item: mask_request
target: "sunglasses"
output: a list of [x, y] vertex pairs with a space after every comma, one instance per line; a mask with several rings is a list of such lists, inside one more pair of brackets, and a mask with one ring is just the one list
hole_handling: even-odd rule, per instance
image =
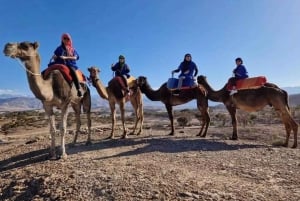
[[64, 37], [63, 40], [69, 41], [70, 39], [66, 37]]

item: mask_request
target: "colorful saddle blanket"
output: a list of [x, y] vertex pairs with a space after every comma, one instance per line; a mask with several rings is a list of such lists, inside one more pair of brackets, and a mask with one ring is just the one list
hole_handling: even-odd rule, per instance
[[[180, 89], [188, 89], [196, 87], [197, 85], [193, 79], [189, 78], [185, 78], [183, 81], [182, 86]], [[178, 89], [177, 86], [178, 88], [178, 83], [179, 79], [177, 78], [169, 78], [167, 82], [167, 88], [170, 90], [174, 90]]]
[[[250, 89], [254, 89], [259, 88], [264, 85], [267, 81], [266, 77], [264, 76], [257, 76], [259, 77], [255, 77], [243, 79], [237, 81], [236, 84], [236, 88], [237, 90]], [[227, 90], [233, 90], [232, 85], [228, 84], [227, 86]]]
[[[60, 64], [54, 64], [50, 66], [42, 72], [43, 78], [46, 79], [53, 70], [59, 70], [62, 74], [65, 79], [66, 79], [69, 84], [72, 83], [72, 79], [73, 80], [71, 75], [70, 70], [67, 66]], [[79, 70], [76, 70], [76, 73], [79, 80], [79, 82], [86, 82], [86, 78], [83, 73]]]

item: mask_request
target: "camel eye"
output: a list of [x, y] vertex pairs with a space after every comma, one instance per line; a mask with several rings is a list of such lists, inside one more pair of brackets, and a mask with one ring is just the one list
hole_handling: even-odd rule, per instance
[[19, 47], [20, 45], [20, 49], [21, 48], [25, 50], [28, 50], [29, 48], [28, 44], [26, 43], [20, 43]]

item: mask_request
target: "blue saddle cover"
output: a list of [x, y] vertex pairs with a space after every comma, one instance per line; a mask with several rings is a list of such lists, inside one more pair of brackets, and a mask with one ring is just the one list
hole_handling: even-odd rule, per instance
[[[178, 85], [178, 80], [180, 79], [176, 78], [169, 78], [167, 84], [167, 88], [171, 90], [173, 90], [177, 89]], [[183, 81], [181, 89], [182, 88], [190, 88], [196, 86], [196, 85], [193, 79], [186, 77]]]

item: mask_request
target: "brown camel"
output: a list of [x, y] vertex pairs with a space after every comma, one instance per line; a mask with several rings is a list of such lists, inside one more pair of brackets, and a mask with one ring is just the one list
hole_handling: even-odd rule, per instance
[[263, 109], [267, 105], [272, 106], [281, 116], [283, 122], [285, 126], [286, 134], [286, 139], [284, 144], [287, 148], [291, 130], [293, 130], [294, 136], [294, 141], [293, 148], [297, 148], [297, 137], [298, 125], [291, 116], [288, 103], [288, 96], [287, 92], [279, 88], [275, 84], [267, 83], [262, 87], [255, 89], [250, 89], [240, 90], [234, 95], [230, 96], [230, 92], [226, 89], [226, 85], [218, 91], [214, 91], [207, 81], [205, 76], [201, 75], [197, 78], [198, 83], [203, 85], [207, 89], [208, 93], [208, 99], [217, 102], [223, 102], [231, 116], [233, 128], [232, 140], [237, 140], [238, 138], [236, 110], [239, 109], [249, 112], [257, 111]]
[[88, 121], [88, 135], [87, 144], [91, 144], [91, 120], [90, 116], [91, 104], [91, 100], [89, 88], [85, 85], [82, 88], [84, 96], [81, 98], [77, 97], [77, 91], [73, 85], [71, 86], [64, 78], [61, 72], [57, 70], [52, 71], [47, 79], [44, 79], [40, 71], [40, 56], [38, 52], [39, 43], [35, 42], [34, 43], [28, 42], [23, 42], [19, 43], [7, 43], [4, 48], [3, 52], [7, 56], [20, 59], [22, 63], [25, 67], [30, 89], [37, 99], [41, 100], [44, 110], [49, 118], [50, 124], [51, 141], [50, 154], [51, 159], [56, 159], [55, 142], [55, 132], [56, 134], [54, 107], [61, 110], [61, 126], [60, 130], [61, 138], [61, 158], [67, 158], [65, 147], [65, 138], [67, 122], [68, 108], [70, 104], [74, 110], [76, 117], [76, 133], [73, 142], [75, 145], [78, 134], [80, 131], [81, 122], [80, 120], [81, 106], [83, 107], [83, 111], [86, 112]]
[[107, 87], [104, 87], [98, 76], [100, 72], [99, 68], [93, 66], [87, 69], [90, 73], [90, 79], [93, 85], [97, 90], [101, 98], [108, 100], [111, 111], [112, 125], [112, 129], [111, 133], [110, 138], [114, 138], [114, 134], [116, 118], [116, 109], [115, 105], [118, 104], [120, 109], [123, 129], [123, 134], [122, 138], [127, 138], [127, 130], [125, 127], [125, 103], [130, 100], [134, 110], [136, 116], [134, 129], [130, 134], [134, 134], [139, 122], [140, 124], [139, 129], [136, 135], [140, 135], [142, 132], [143, 122], [144, 118], [143, 113], [143, 105], [142, 94], [140, 90], [137, 86], [135, 82], [129, 84], [130, 89], [132, 93], [131, 93], [129, 99], [126, 95], [119, 81], [113, 78], [109, 83]]
[[[206, 97], [206, 92], [204, 88], [200, 86], [200, 85], [194, 88], [185, 89], [180, 91], [179, 95], [174, 95], [167, 87], [167, 83], [162, 84], [158, 90], [153, 90], [149, 84], [146, 77], [141, 76], [137, 78], [137, 83], [143, 93], [152, 101], [160, 101], [164, 103], [167, 110], [168, 114], [171, 124], [171, 131], [168, 135], [174, 135], [175, 129], [174, 127], [173, 106], [184, 104], [192, 100], [197, 99], [197, 109], [201, 112], [202, 120], [202, 125], [200, 130], [197, 136], [205, 137], [207, 132], [208, 127], [210, 122], [210, 117], [208, 111], [208, 101]], [[204, 133], [203, 131], [204, 128]]]

